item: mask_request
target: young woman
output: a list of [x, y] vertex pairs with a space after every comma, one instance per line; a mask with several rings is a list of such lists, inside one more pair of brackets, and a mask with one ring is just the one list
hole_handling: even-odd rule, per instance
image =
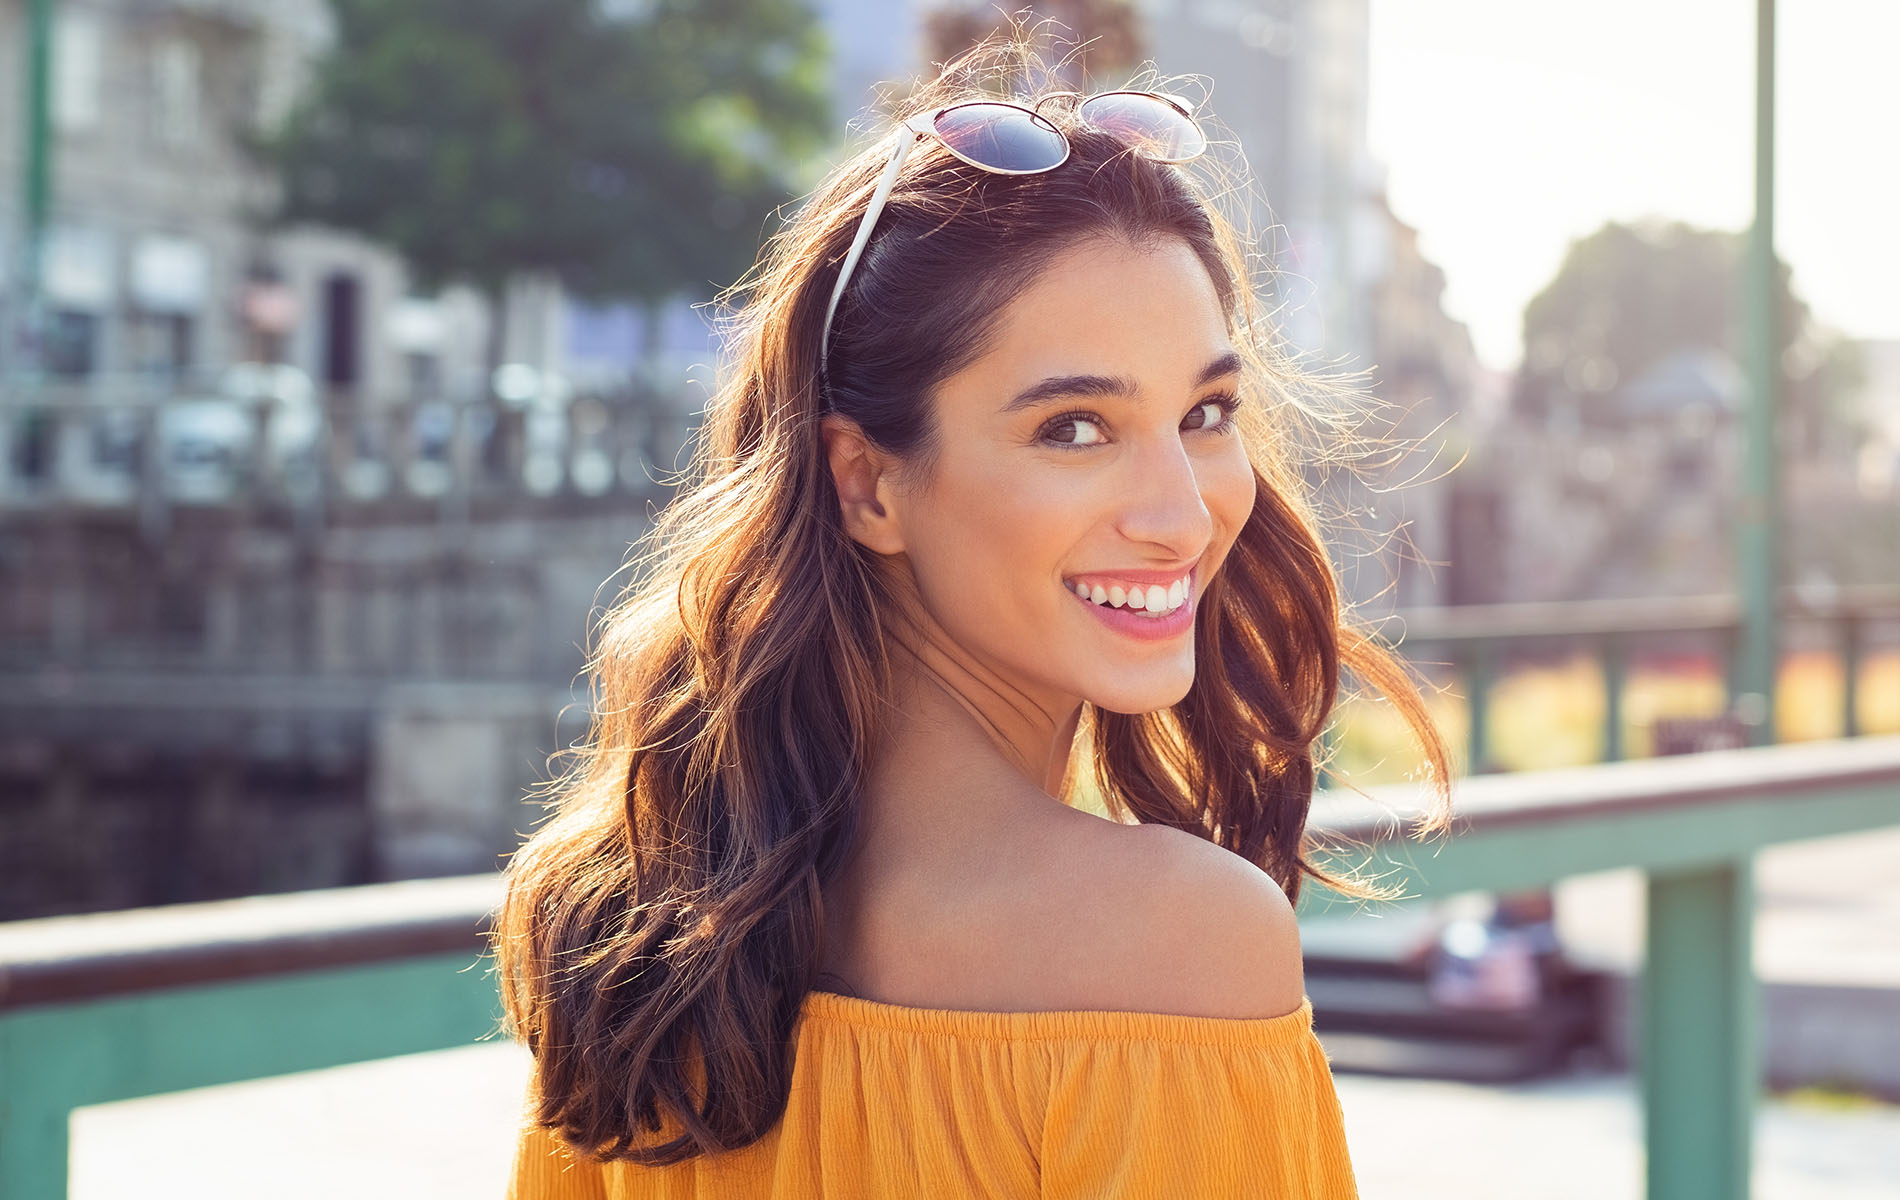
[[1296, 378], [1257, 319], [1243, 249], [1193, 173], [1206, 136], [1180, 98], [1145, 91], [994, 101], [971, 84], [997, 61], [978, 54], [944, 72], [889, 140], [843, 165], [774, 239], [744, 289], [729, 371], [707, 412], [691, 487], [663, 512], [593, 651], [599, 709], [581, 761], [559, 782], [559, 811], [516, 853], [495, 940], [509, 1025], [534, 1051], [535, 1073], [510, 1190], [515, 1197], [1355, 1196], [1328, 1060], [1312, 1032], [1293, 907], [1304, 875], [1365, 895], [1364, 885], [1325, 873], [1304, 840], [1319, 737], [1347, 666], [1401, 706], [1444, 785], [1448, 756], [1401, 664], [1341, 622], [1334, 576], [1302, 492]]

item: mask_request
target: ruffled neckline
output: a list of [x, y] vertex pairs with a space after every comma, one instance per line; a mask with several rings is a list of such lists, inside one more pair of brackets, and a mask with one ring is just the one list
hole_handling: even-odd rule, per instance
[[1303, 996], [1299, 1008], [1276, 1017], [1232, 1018], [1134, 1011], [1090, 1010], [984, 1011], [904, 1006], [815, 989], [805, 996], [802, 1013], [809, 1020], [913, 1034], [1009, 1041], [1068, 1040], [1104, 1041], [1131, 1040], [1222, 1046], [1273, 1046], [1297, 1041], [1310, 1034], [1313, 1012], [1310, 996]]

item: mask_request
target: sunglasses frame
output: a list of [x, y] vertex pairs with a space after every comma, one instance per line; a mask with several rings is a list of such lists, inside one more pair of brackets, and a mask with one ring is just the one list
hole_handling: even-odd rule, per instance
[[[890, 194], [903, 163], [921, 135], [935, 137], [956, 159], [989, 173], [1005, 175], [1029, 175], [1045, 173], [1064, 164], [1071, 154], [1067, 137], [1040, 113], [1042, 106], [1051, 100], [1082, 95], [1073, 91], [1055, 91], [1037, 98], [1033, 105], [990, 99], [970, 100], [915, 114], [902, 123], [906, 135], [900, 137], [869, 202], [831, 292], [822, 331], [819, 366], [821, 381], [827, 377], [830, 332], [840, 300]], [[977, 106], [1008, 108], [1023, 112], [1063, 140], [1063, 156], [1049, 166], [1026, 169], [999, 168], [962, 154], [937, 128], [937, 121], [946, 113]], [[1168, 93], [1125, 89], [1091, 94], [1077, 104], [1079, 114], [1094, 100], [1113, 96], [1132, 95], [1155, 99], [1177, 110], [1201, 138], [1201, 148], [1188, 156], [1166, 157], [1135, 149], [1155, 161], [1172, 164], [1190, 161], [1206, 152], [1207, 136], [1193, 116], [1193, 104], [1184, 97]]]

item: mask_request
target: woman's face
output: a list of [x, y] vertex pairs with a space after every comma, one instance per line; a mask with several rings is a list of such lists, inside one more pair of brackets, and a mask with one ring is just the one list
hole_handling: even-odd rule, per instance
[[[1082, 698], [1113, 711], [1135, 714], [1168, 706], [1186, 696], [1194, 677], [1196, 612], [1207, 581], [1219, 568], [1255, 503], [1255, 477], [1229, 410], [1241, 372], [1209, 274], [1184, 241], [1168, 238], [1143, 247], [1119, 239], [1086, 241], [1064, 252], [1005, 311], [990, 351], [939, 386], [935, 406], [942, 451], [930, 479], [893, 497], [903, 543], [926, 614], [972, 671], [1059, 714]], [[1145, 615], [1180, 605], [1171, 618]]]

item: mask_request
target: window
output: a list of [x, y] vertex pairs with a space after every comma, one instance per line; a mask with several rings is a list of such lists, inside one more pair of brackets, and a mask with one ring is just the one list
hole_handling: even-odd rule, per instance
[[98, 15], [84, 9], [63, 5], [55, 10], [52, 32], [51, 70], [52, 74], [51, 119], [60, 132], [80, 132], [96, 128], [100, 121], [103, 47], [103, 25]]
[[134, 371], [152, 378], [173, 382], [181, 381], [192, 365], [193, 320], [188, 314], [139, 312], [131, 316], [124, 327], [127, 341], [125, 358]]
[[61, 379], [81, 379], [90, 376], [95, 370], [99, 320], [94, 313], [71, 310], [54, 310], [49, 315], [44, 328], [42, 364], [48, 374]]
[[198, 46], [177, 36], [159, 40], [153, 47], [151, 65], [153, 88], [152, 118], [155, 134], [161, 142], [172, 145], [183, 145], [197, 140], [201, 133], [202, 61]]

